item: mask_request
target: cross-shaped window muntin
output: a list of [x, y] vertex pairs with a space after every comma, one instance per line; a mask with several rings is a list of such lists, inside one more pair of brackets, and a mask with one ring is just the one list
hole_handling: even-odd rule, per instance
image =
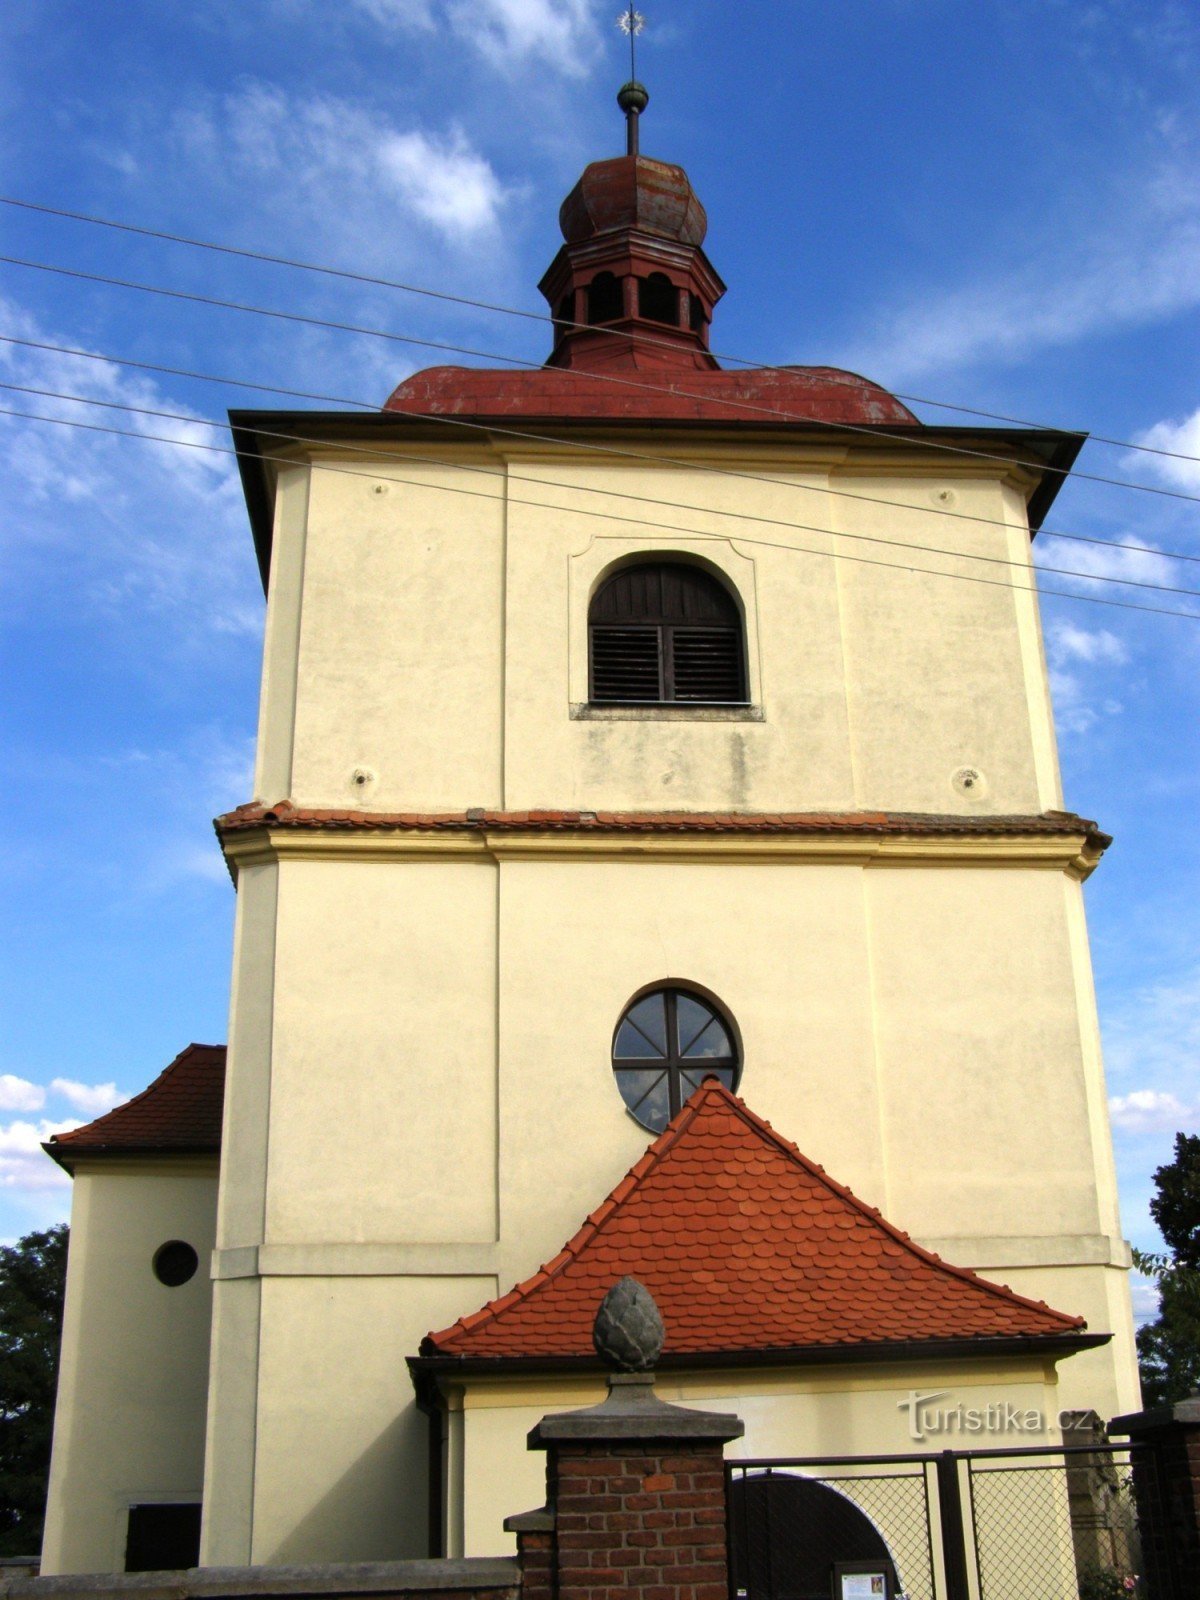
[[714, 1075], [728, 1088], [735, 1088], [739, 1060], [730, 1025], [713, 1003], [688, 990], [673, 987], [653, 990], [637, 999], [622, 1016], [614, 1035], [613, 1066], [621, 1096], [634, 1119], [651, 1131], [660, 1132], [707, 1076]]

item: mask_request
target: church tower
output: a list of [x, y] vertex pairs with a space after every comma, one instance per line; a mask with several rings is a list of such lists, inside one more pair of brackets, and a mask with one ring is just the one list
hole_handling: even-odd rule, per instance
[[[727, 1394], [747, 1423], [746, 1452], [909, 1449], [900, 1400], [914, 1385], [1008, 1394], [1109, 1415], [1135, 1409], [1137, 1377], [1081, 886], [1109, 841], [1063, 804], [1029, 547], [1082, 439], [1050, 430], [928, 426], [868, 378], [823, 367], [722, 368], [709, 329], [724, 286], [704, 252], [705, 212], [683, 169], [642, 155], [591, 164], [561, 207], [562, 245], [541, 282], [553, 323], [546, 365], [528, 372], [440, 366], [404, 380], [379, 413], [239, 411], [232, 420], [268, 605], [254, 798], [217, 824], [239, 900], [214, 1258], [202, 1559], [207, 1565], [494, 1552], [505, 1547], [498, 1516], [525, 1505], [523, 1430], [564, 1382], [591, 1393], [580, 1352], [506, 1344], [508, 1364], [454, 1330], [547, 1264], [552, 1277], [573, 1234], [699, 1095], [741, 1153], [689, 1171], [687, 1234], [722, 1250], [721, 1218], [773, 1213], [765, 1182], [845, 1185], [930, 1267], [928, 1251], [1012, 1289], [1004, 1324], [910, 1328], [881, 1279], [874, 1323], [815, 1365], [811, 1348], [835, 1316], [772, 1334], [775, 1363], [735, 1362], [744, 1329], [679, 1367], [679, 1396]], [[721, 1298], [721, 1272], [700, 1270], [667, 1213], [654, 1208], [677, 1293]], [[804, 1152], [759, 1157], [764, 1120]], [[843, 1270], [827, 1239], [811, 1257], [826, 1288]], [[630, 84], [621, 101], [635, 129], [645, 92]], [[864, 1233], [861, 1254], [875, 1272], [888, 1251]]]

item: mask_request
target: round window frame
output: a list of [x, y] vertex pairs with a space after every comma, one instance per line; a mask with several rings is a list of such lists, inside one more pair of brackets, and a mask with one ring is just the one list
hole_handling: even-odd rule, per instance
[[[644, 986], [631, 996], [621, 1010], [613, 1029], [610, 1050], [610, 1065], [616, 1089], [627, 1115], [642, 1128], [658, 1136], [697, 1091], [698, 1086], [683, 1093], [680, 1078], [685, 1070], [703, 1079], [720, 1071], [731, 1071], [731, 1092], [738, 1092], [744, 1068], [744, 1053], [741, 1032], [734, 1017], [722, 1000], [703, 986], [678, 979], [664, 979]], [[732, 1056], [719, 1058], [691, 1057], [692, 1065], [687, 1065], [689, 1058], [679, 1050], [677, 1025], [661, 1070], [667, 1075], [668, 1095], [667, 1116], [661, 1123], [638, 1114], [625, 1098], [617, 1077], [618, 1072], [644, 1070], [648, 1077], [658, 1063], [652, 1058], [617, 1057], [617, 1043], [622, 1027], [636, 1006], [654, 995], [689, 997], [704, 1006], [724, 1029], [732, 1047]], [[699, 1035], [694, 1035], [691, 1044], [695, 1043]]]
[[[157, 1281], [166, 1288], [173, 1289], [181, 1287], [193, 1279], [199, 1268], [199, 1255], [194, 1246], [182, 1239], [167, 1239], [156, 1249], [152, 1258], [152, 1270]], [[186, 1259], [177, 1253], [187, 1251], [189, 1260], [189, 1270], [182, 1275], [169, 1269], [164, 1273], [164, 1260], [169, 1259], [168, 1252], [181, 1262]]]

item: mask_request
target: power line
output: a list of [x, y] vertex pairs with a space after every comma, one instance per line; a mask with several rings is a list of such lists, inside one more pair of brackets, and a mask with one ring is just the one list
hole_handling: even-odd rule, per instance
[[[1185, 611], [1065, 591], [1047, 589], [969, 574], [953, 573], [831, 550], [815, 550], [753, 535], [737, 535], [743, 542], [783, 549], [795, 554], [826, 556], [832, 559], [1004, 588], [1016, 593], [1042, 594], [1084, 602], [1200, 621], [1200, 612]], [[297, 465], [294, 457], [286, 455], [268, 455], [142, 432], [0, 407], [0, 415], [163, 444], [290, 466]], [[525, 505], [542, 510], [558, 511], [570, 516], [583, 516], [645, 528], [645, 519], [628, 517], [610, 511], [590, 511], [582, 507], [557, 505], [543, 500], [533, 500], [506, 494], [506, 503]], [[69, 396], [52, 395], [49, 391], [31, 391], [95, 406], [131, 412], [222, 430], [225, 424], [197, 417]], [[379, 454], [390, 463], [415, 461], [477, 472], [487, 476], [506, 479], [515, 475], [484, 468], [466, 468], [440, 459], [409, 455], [398, 457], [364, 450], [362, 446], [350, 446], [358, 454]], [[724, 541], [728, 536], [672, 523], [654, 523], [654, 532], [642, 533], [639, 537], [655, 540], [662, 532], [680, 533], [703, 540]], [[423, 489], [462, 494], [477, 498], [496, 499], [487, 491], [406, 479], [389, 473], [391, 481]], [[783, 525], [837, 539], [855, 539], [896, 547], [892, 541], [840, 533], [831, 530], [790, 523]], [[339, 472], [377, 482], [379, 474], [309, 461], [306, 465], [310, 471]], [[953, 559], [979, 559], [1013, 566], [1020, 565], [998, 558], [974, 557], [918, 546], [902, 546], [926, 553], [949, 555]], [[307, 440], [295, 434], [270, 434], [263, 430], [263, 436], [280, 438], [291, 444], [306, 443], [330, 447], [332, 442], [327, 440]], [[1137, 587], [1160, 588], [1130, 580], [1105, 579], [1094, 574], [1072, 574], [1086, 581], [1127, 583]], [[639, 496], [586, 488], [585, 493], [613, 493], [624, 499], [646, 499]], [[1166, 592], [1190, 595], [1199, 591], [1162, 587]], [[755, 521], [770, 521], [774, 519], [749, 518], [746, 514], [712, 512], [716, 516], [739, 515]], [[677, 503], [651, 501], [668, 507]], [[581, 486], [560, 484], [557, 486], [577, 489]], [[0, 385], [8, 389], [20, 386]]]
[[[801, 523], [740, 511], [713, 508], [641, 494], [626, 489], [606, 489], [557, 479], [557, 486], [571, 491], [695, 513], [821, 534], [861, 543], [886, 544], [889, 548], [1027, 570], [1029, 564], [1004, 557], [954, 550]], [[399, 454], [359, 444], [347, 444], [286, 432], [257, 429], [262, 437], [369, 456], [389, 464], [416, 462], [512, 481], [539, 484], [544, 480], [507, 469], [500, 470], [423, 455], [410, 451]], [[0, 389], [133, 414], [205, 426], [222, 431], [227, 424], [208, 418], [2, 381]], [[1042, 565], [1041, 571], [1091, 582], [1113, 584], [1200, 598], [1200, 590]]]
[[[558, 374], [565, 370], [529, 360], [441, 341], [239, 302], [118, 278], [12, 256], [0, 255], [0, 263], [188, 302], [300, 324], [503, 362], [513, 366]], [[1043, 461], [1027, 460], [913, 436], [907, 440], [916, 447], [961, 457], [1029, 467], [1038, 471], [1194, 503], [1200, 503], [1199, 495], [1061, 467]], [[877, 439], [893, 437], [884, 428], [814, 417], [763, 406], [724, 396], [709, 396], [716, 403], [736, 411], [749, 413], [775, 421], [789, 421]], [[589, 372], [589, 379], [678, 399], [679, 391], [607, 373]]]
[[[566, 319], [397, 280], [205, 240], [7, 196], [0, 196], [0, 204], [208, 251], [408, 293], [474, 309], [506, 315], [544, 324], [639, 342], [644, 345], [676, 349], [671, 341], [598, 325], [582, 324]], [[1044, 430], [1051, 425], [967, 405], [891, 390], [896, 399], [1006, 424]], [[1090, 442], [1176, 460], [1200, 463], [1200, 456], [1088, 432]], [[794, 369], [715, 350], [715, 358], [751, 369], [788, 372]], [[853, 388], [853, 381], [828, 371], [826, 380]]]
[[[811, 555], [905, 572], [1003, 588], [1017, 594], [1044, 595], [1104, 606], [1200, 621], [1200, 612], [1184, 611], [1014, 583], [828, 551], [819, 551], [749, 535], [743, 541], [802, 555]], [[273, 456], [187, 440], [0, 407], [0, 415], [110, 435], [236, 457], [243, 457], [294, 467], [297, 463], [292, 456]], [[508, 495], [507, 502], [571, 515], [645, 526], [642, 519], [627, 518], [611, 512], [591, 511]], [[401, 478], [391, 474], [389, 480], [427, 490], [495, 500], [487, 491]], [[357, 476], [377, 483], [378, 474], [313, 462], [305, 464], [308, 470]], [[681, 532], [703, 540], [721, 541], [725, 536], [667, 524], [655, 524], [656, 530]], [[643, 533], [640, 537], [654, 540], [656, 533]]]
[[[599, 455], [699, 471], [706, 474], [768, 484], [794, 491], [829, 495], [916, 513], [1011, 529], [1014, 525], [1006, 520], [937, 506], [918, 507], [881, 497], [833, 487], [789, 482], [775, 477], [657, 454], [573, 439], [567, 440], [541, 431], [534, 433], [492, 423], [475, 422], [448, 414], [431, 414], [391, 408], [384, 414], [499, 437], [561, 445]], [[110, 355], [103, 353], [0, 334], [0, 342], [12, 345], [190, 379], [331, 404], [354, 406], [374, 415], [382, 414], [375, 404], [360, 399], [258, 383]], [[1042, 527], [1043, 536], [1186, 562], [1200, 562], [1200, 555], [1158, 549], [1146, 545]]]

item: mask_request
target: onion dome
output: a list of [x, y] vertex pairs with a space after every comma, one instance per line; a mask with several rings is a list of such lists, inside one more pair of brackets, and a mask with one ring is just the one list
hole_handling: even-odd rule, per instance
[[627, 156], [591, 163], [563, 203], [558, 217], [565, 242], [578, 245], [597, 236], [621, 230], [633, 230], [693, 246], [702, 245], [707, 229], [707, 215], [682, 167], [639, 156]]

